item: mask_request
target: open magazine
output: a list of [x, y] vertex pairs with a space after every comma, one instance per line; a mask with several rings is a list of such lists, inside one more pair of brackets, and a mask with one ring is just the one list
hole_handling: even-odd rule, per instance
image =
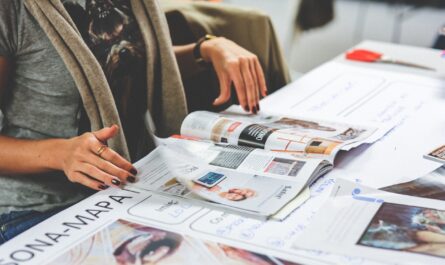
[[[190, 114], [182, 124], [181, 135], [165, 139], [157, 139], [159, 145], [157, 149], [138, 163], [141, 178], [135, 185], [140, 188], [193, 200], [208, 207], [216, 207], [255, 217], [283, 219], [310, 197], [307, 189], [314, 181], [332, 169], [334, 156], [338, 151], [349, 146], [363, 143], [376, 130], [369, 127], [329, 122], [271, 116], [249, 116], [230, 113], [222, 114], [201, 111]], [[151, 177], [159, 170], [165, 171], [162, 178]]]
[[368, 141], [376, 129], [369, 126], [350, 124], [312, 119], [269, 115], [248, 115], [231, 112], [217, 113], [202, 111], [197, 111], [188, 115], [184, 121], [181, 128], [181, 135], [186, 136], [195, 137], [204, 140], [211, 141], [217, 143], [224, 143], [237, 146], [244, 146], [277, 152], [288, 153], [297, 157], [311, 157], [322, 158], [333, 162], [336, 154], [339, 150], [348, 150], [364, 143], [370, 143], [373, 141]]

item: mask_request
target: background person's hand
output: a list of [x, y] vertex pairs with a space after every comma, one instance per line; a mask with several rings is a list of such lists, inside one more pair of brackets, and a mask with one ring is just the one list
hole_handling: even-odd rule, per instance
[[81, 184], [96, 190], [102, 190], [107, 188], [112, 185], [119, 187], [127, 182], [135, 182], [135, 176], [137, 172], [133, 165], [110, 148], [104, 146], [100, 155], [97, 153], [105, 144], [107, 140], [115, 136], [118, 131], [118, 127], [115, 124], [111, 127], [102, 129], [98, 131], [90, 133], [86, 133], [80, 136], [67, 140], [65, 150], [65, 154], [63, 158], [63, 170], [70, 181]]
[[220, 96], [214, 101], [213, 105], [219, 105], [223, 104], [229, 100], [231, 96], [231, 86], [233, 82], [240, 105], [247, 111], [255, 113], [259, 110], [260, 93], [264, 98], [267, 94], [267, 89], [264, 74], [260, 63], [257, 56], [241, 47], [232, 41], [222, 37], [218, 37], [210, 40], [204, 41], [201, 46], [201, 54], [204, 60], [212, 63], [220, 82]]

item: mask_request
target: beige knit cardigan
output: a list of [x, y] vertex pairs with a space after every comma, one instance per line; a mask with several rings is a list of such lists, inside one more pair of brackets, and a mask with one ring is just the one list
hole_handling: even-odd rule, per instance
[[[28, 10], [38, 22], [61, 57], [74, 80], [81, 97], [93, 131], [115, 124], [122, 126], [119, 116], [109, 85], [100, 65], [82, 38], [74, 23], [62, 4], [60, 0], [25, 0], [25, 5]], [[179, 131], [180, 126], [187, 113], [186, 99], [179, 71], [174, 54], [165, 16], [156, 0], [131, 0], [132, 9], [140, 27], [147, 50], [155, 51], [156, 56], [150, 56], [150, 52], [147, 52], [147, 101], [148, 111], [154, 118], [157, 134], [161, 136], [168, 136]], [[131, 159], [123, 130], [119, 130], [119, 134], [107, 143], [110, 147], [128, 159]]]

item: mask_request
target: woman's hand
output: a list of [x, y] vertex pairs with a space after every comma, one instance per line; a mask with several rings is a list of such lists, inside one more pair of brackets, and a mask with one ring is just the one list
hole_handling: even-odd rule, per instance
[[114, 126], [90, 133], [86, 133], [80, 136], [70, 139], [66, 141], [65, 153], [63, 160], [62, 168], [66, 175], [70, 181], [78, 183], [96, 190], [102, 190], [107, 188], [112, 185], [119, 187], [127, 182], [136, 182], [135, 176], [137, 172], [130, 162], [126, 160], [113, 150], [105, 146], [107, 140], [115, 136], [118, 131], [118, 126]]
[[260, 93], [264, 98], [267, 94], [267, 90], [263, 71], [257, 56], [248, 51], [229, 40], [222, 37], [218, 37], [210, 40], [204, 41], [201, 46], [201, 54], [204, 60], [212, 63], [219, 79], [220, 85], [220, 96], [214, 101], [213, 105], [220, 105], [228, 101], [231, 96], [231, 84], [233, 83], [240, 103], [244, 110], [249, 111], [256, 114], [259, 108]]

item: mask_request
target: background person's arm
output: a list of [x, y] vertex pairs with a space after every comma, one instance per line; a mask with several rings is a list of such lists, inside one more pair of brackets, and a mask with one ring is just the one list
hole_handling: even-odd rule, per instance
[[[106, 141], [114, 136], [117, 132], [118, 128], [114, 126], [92, 133], [87, 133], [83, 135], [69, 139], [30, 140], [18, 139], [0, 135], [0, 175], [4, 174], [11, 175], [44, 173], [57, 170], [64, 171], [67, 176], [72, 182], [76, 182], [97, 190], [105, 188], [110, 185], [119, 186], [127, 181], [134, 181], [135, 170], [131, 164], [115, 152], [107, 147], [100, 157], [95, 153]], [[11, 65], [5, 57], [0, 57], [0, 102], [2, 102], [5, 92], [8, 88], [8, 82], [11, 75]]]
[[[220, 85], [220, 96], [214, 101], [213, 105], [222, 105], [230, 99], [231, 95], [231, 85], [234, 85], [240, 105], [247, 111], [255, 113], [259, 110], [259, 106], [260, 94], [264, 97], [267, 93], [265, 78], [262, 68], [257, 56], [248, 51], [231, 41], [223, 37], [219, 37], [202, 42], [201, 48], [201, 54], [204, 60], [212, 64], [218, 77]], [[195, 44], [180, 46], [175, 46], [174, 49], [182, 75], [186, 76], [194, 74], [199, 71], [200, 66], [196, 64], [193, 52]]]

